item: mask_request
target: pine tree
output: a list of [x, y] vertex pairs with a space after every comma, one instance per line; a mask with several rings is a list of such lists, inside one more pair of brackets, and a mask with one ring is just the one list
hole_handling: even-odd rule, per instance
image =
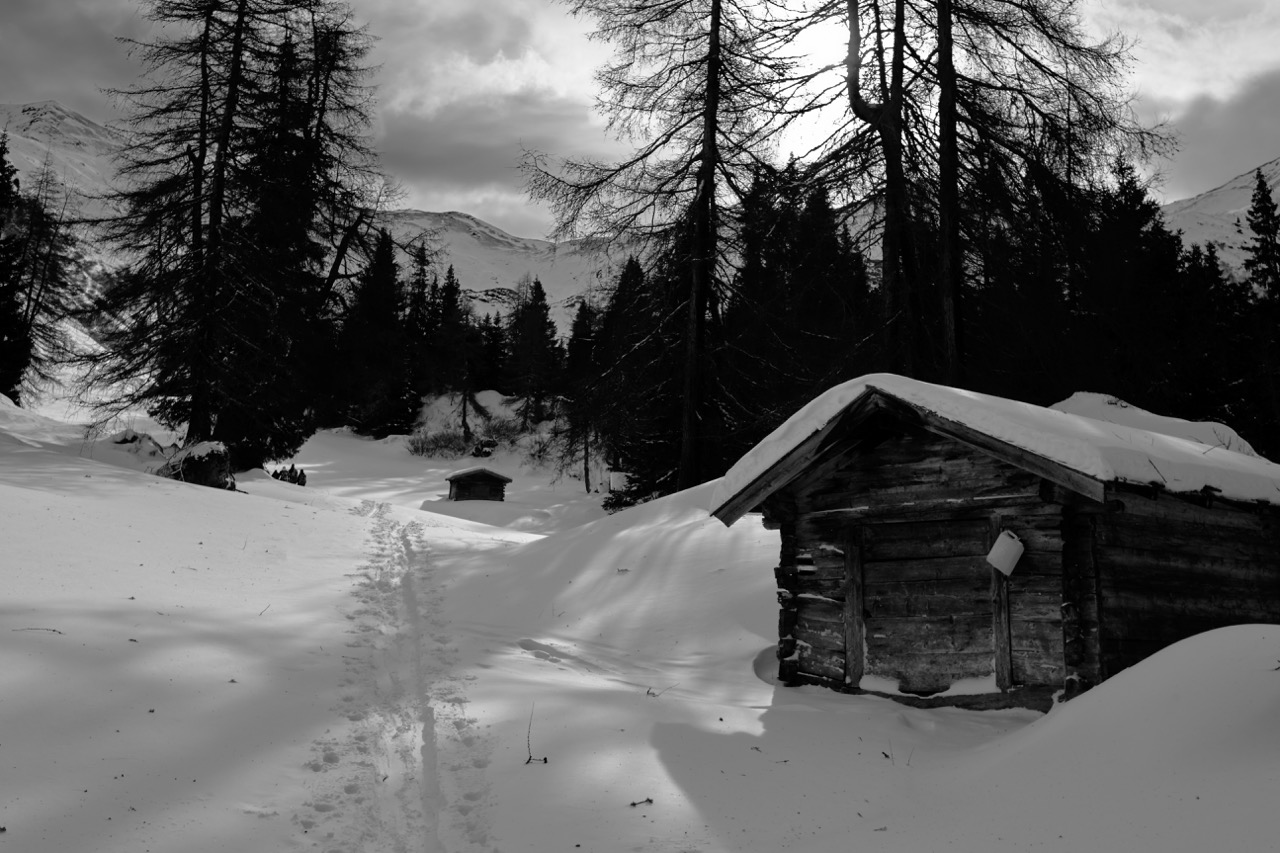
[[23, 245], [19, 232], [19, 222], [21, 203], [16, 169], [8, 160], [8, 134], [0, 131], [0, 393], [19, 403], [23, 378], [31, 361], [32, 343], [24, 322], [24, 309], [20, 298]]
[[106, 415], [141, 405], [168, 427], [186, 427], [186, 443], [219, 437], [242, 448], [232, 453], [243, 462], [295, 451], [312, 429], [311, 411], [327, 379], [337, 287], [355, 237], [367, 221], [378, 177], [364, 134], [369, 125], [368, 89], [362, 84], [369, 42], [341, 0], [147, 0], [144, 14], [155, 23], [150, 40], [132, 44], [145, 66], [141, 83], [114, 93], [124, 105], [133, 141], [123, 155], [120, 176], [124, 188], [115, 199], [123, 213], [106, 223], [111, 241], [132, 263], [100, 308], [122, 321], [105, 334], [106, 352], [90, 357], [94, 379], [117, 394], [104, 405]]
[[509, 323], [509, 372], [511, 379], [511, 392], [521, 399], [518, 412], [525, 426], [538, 423], [546, 419], [549, 414], [548, 404], [558, 388], [560, 378], [562, 355], [556, 336], [556, 329], [542, 284], [535, 278], [528, 287], [528, 297], [513, 310]]
[[1248, 224], [1252, 235], [1248, 245], [1244, 266], [1249, 275], [1250, 282], [1261, 297], [1280, 300], [1280, 214], [1270, 186], [1261, 170], [1257, 169], [1255, 173], [1255, 184], [1247, 217]]
[[568, 446], [571, 454], [581, 453], [583, 484], [588, 493], [592, 491], [591, 466], [593, 447], [593, 434], [597, 428], [597, 416], [601, 406], [598, 384], [600, 366], [597, 359], [599, 324], [598, 313], [587, 299], [582, 299], [575, 314], [566, 348], [564, 383], [565, 414], [568, 425]]
[[439, 291], [431, 271], [431, 262], [426, 245], [420, 242], [414, 248], [411, 254], [411, 273], [409, 281], [404, 329], [410, 382], [416, 394], [420, 396], [431, 392], [433, 383], [432, 340], [436, 332], [433, 322], [432, 294]]
[[15, 167], [8, 162], [7, 135], [0, 134], [0, 391], [20, 403], [27, 385], [51, 378], [50, 367], [66, 354], [65, 334], [59, 323], [74, 307], [79, 288], [69, 273], [75, 241], [67, 225], [69, 201], [55, 174], [48, 156], [28, 191], [21, 191]]
[[481, 349], [476, 383], [479, 389], [497, 390], [504, 393], [509, 391], [510, 374], [508, 336], [506, 326], [499, 311], [491, 315], [486, 312], [479, 325], [479, 332]]
[[382, 228], [378, 233], [371, 260], [358, 278], [350, 309], [344, 319], [340, 340], [348, 405], [348, 423], [359, 432], [377, 437], [411, 431], [417, 412], [419, 399], [411, 386], [407, 344], [403, 320], [403, 301], [395, 245], [389, 233]]

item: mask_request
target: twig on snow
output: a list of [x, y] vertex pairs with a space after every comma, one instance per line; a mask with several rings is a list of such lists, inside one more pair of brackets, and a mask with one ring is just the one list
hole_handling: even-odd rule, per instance
[[531, 734], [532, 722], [536, 706], [536, 702], [531, 704], [531, 710], [527, 732], [527, 750], [528, 756], [525, 764], [538, 763], [549, 764], [549, 757], [536, 758], [533, 756], [531, 748]]

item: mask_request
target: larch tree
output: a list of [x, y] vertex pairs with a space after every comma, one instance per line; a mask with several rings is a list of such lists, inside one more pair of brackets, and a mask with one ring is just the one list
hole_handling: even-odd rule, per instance
[[524, 167], [533, 198], [550, 202], [557, 221], [556, 236], [652, 240], [685, 247], [684, 267], [688, 270], [684, 328], [679, 458], [676, 462], [676, 489], [691, 487], [712, 474], [705, 465], [705, 423], [708, 417], [708, 313], [714, 290], [724, 281], [727, 255], [721, 229], [721, 212], [746, 192], [752, 171], [763, 161], [784, 119], [779, 92], [790, 64], [775, 48], [773, 31], [763, 14], [779, 5], [770, 0], [564, 0], [572, 12], [596, 21], [595, 38], [615, 45], [616, 56], [597, 73], [598, 106], [619, 138], [636, 143], [633, 154], [619, 162], [569, 158], [553, 168], [540, 153], [529, 154]]
[[120, 214], [104, 223], [107, 235], [129, 264], [101, 307], [117, 321], [106, 336], [107, 351], [91, 358], [93, 380], [116, 391], [103, 416], [140, 405], [168, 426], [185, 429], [185, 442], [224, 438], [245, 465], [293, 453], [313, 428], [305, 396], [293, 392], [330, 340], [337, 284], [358, 230], [367, 220], [381, 180], [366, 139], [372, 101], [364, 81], [369, 40], [341, 0], [148, 0], [145, 15], [157, 25], [148, 41], [127, 43], [144, 67], [142, 82], [114, 93], [124, 109], [132, 140], [121, 157], [115, 202]]

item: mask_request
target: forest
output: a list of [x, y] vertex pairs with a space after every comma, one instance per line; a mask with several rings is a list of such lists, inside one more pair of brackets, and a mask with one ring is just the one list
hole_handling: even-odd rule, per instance
[[[631, 476], [615, 507], [711, 480], [814, 395], [842, 380], [882, 370], [1046, 405], [1078, 391], [1100, 391], [1161, 414], [1229, 423], [1266, 456], [1280, 448], [1280, 214], [1260, 170], [1244, 229], [1252, 236], [1243, 273], [1223, 267], [1212, 246], [1188, 245], [1165, 225], [1142, 164], [1174, 141], [1135, 120], [1126, 95], [1127, 41], [1087, 37], [1076, 0], [563, 0], [616, 54], [596, 75], [602, 113], [633, 153], [616, 163], [529, 150], [521, 164], [530, 198], [554, 211], [556, 239], [586, 239], [624, 257], [614, 278], [579, 296], [568, 332], [558, 331], [539, 280], [513, 281], [503, 312], [480, 313], [429, 237], [399, 244], [376, 221], [395, 193], [376, 156], [369, 34], [344, 0], [144, 0], [155, 37], [129, 46], [142, 71], [134, 86], [113, 92], [130, 130], [109, 217], [73, 224], [50, 177], [21, 188], [0, 135], [0, 391], [18, 402], [59, 364], [76, 359], [104, 398], [102, 417], [141, 408], [194, 442], [222, 441], [239, 471], [290, 458], [318, 428], [346, 427], [370, 436], [412, 433], [424, 396], [457, 394], [465, 421], [478, 391], [494, 389], [519, 400], [523, 427], [551, 421], [560, 465], [589, 477], [593, 458]], [[128, 262], [92, 293], [73, 274], [74, 224], [83, 226]], [[816, 66], [801, 45], [818, 28], [848, 37], [844, 63]], [[59, 328], [68, 318], [86, 324], [101, 347], [73, 353]]]

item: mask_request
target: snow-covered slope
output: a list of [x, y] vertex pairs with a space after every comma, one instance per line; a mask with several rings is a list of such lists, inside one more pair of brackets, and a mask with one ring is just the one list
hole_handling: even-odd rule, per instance
[[122, 132], [103, 125], [54, 101], [46, 101], [29, 104], [0, 104], [0, 128], [7, 131], [9, 139], [9, 159], [19, 171], [24, 189], [31, 189], [46, 161], [54, 176], [72, 192], [73, 199], [84, 215], [98, 215], [106, 210], [94, 197], [102, 195], [108, 188], [114, 174], [113, 158], [127, 141]]
[[[1280, 777], [1280, 626], [1244, 626], [1216, 631], [1175, 645], [1049, 714], [913, 709], [882, 699], [774, 683], [776, 533], [747, 520], [727, 529], [705, 512], [713, 483], [586, 524], [569, 512], [542, 537], [411, 509], [436, 487], [436, 464], [410, 457], [399, 444], [325, 432], [304, 448], [310, 484], [304, 489], [259, 476], [241, 478], [246, 494], [220, 492], [146, 476], [147, 461], [108, 442], [85, 443], [78, 428], [0, 401], [0, 803], [0, 847], [31, 853], [206, 853], [255, 850], [459, 853], [626, 850], [712, 853], [988, 851], [1176, 853], [1273, 849], [1280, 828], [1274, 797]], [[517, 466], [512, 492], [519, 501], [573, 503], [572, 490], [548, 494], [551, 474]]]
[[[561, 329], [567, 331], [574, 297], [613, 279], [625, 258], [611, 257], [585, 247], [581, 242], [573, 241], [558, 244], [543, 240], [516, 237], [469, 214], [454, 212], [437, 213], [413, 210], [397, 210], [384, 214], [382, 220], [396, 237], [403, 242], [425, 231], [434, 236], [434, 242], [443, 249], [441, 268], [451, 265], [464, 289], [478, 293], [494, 289], [513, 289], [523, 275], [541, 280]], [[476, 306], [478, 311], [508, 311], [508, 306], [496, 299]]]
[[[1217, 249], [1220, 259], [1238, 274], [1242, 273], [1246, 246], [1251, 238], [1247, 218], [1255, 183], [1255, 170], [1251, 169], [1220, 186], [1191, 198], [1172, 202], [1163, 206], [1162, 211], [1170, 228], [1182, 231], [1186, 245], [1212, 243]], [[1259, 166], [1272, 188], [1274, 197], [1280, 191], [1280, 158]]]

